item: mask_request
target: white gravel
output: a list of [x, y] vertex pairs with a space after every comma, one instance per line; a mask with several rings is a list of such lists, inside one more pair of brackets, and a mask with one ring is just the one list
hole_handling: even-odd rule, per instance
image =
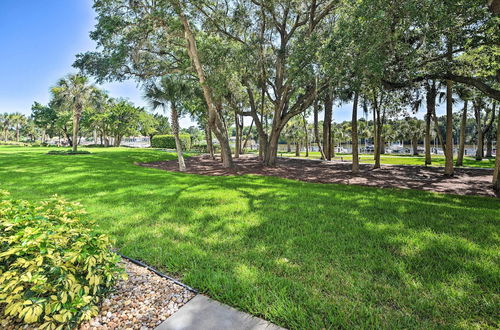
[[80, 330], [111, 329], [153, 329], [174, 313], [187, 302], [194, 297], [194, 293], [168, 279], [161, 277], [147, 269], [132, 263], [128, 261], [124, 261], [124, 266], [128, 275], [128, 279], [118, 281], [115, 290], [103, 303], [100, 309], [99, 315], [95, 317], [90, 321], [81, 325]]

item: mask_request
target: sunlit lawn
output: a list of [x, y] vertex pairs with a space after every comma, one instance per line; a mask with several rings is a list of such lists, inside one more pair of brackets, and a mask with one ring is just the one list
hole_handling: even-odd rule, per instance
[[44, 199], [56, 193], [68, 199], [81, 202], [100, 226], [100, 230], [113, 236], [120, 251], [180, 277], [183, 281], [216, 299], [289, 328], [351, 328], [355, 327], [386, 328], [451, 328], [498, 327], [500, 304], [500, 208], [499, 199], [446, 195], [411, 190], [381, 189], [358, 186], [307, 183], [270, 177], [250, 176], [213, 177], [169, 172], [136, 166], [134, 162], [173, 159], [174, 155], [158, 151], [120, 148], [92, 149], [92, 155], [46, 155], [47, 148], [0, 147], [0, 188], [9, 190], [14, 197], [35, 200]]
[[[424, 155], [417, 156], [409, 155], [386, 154], [381, 156], [381, 164], [404, 165], [425, 165], [425, 159]], [[472, 157], [465, 156], [463, 162], [463, 167], [494, 168], [495, 158], [486, 158], [479, 162]], [[445, 166], [445, 158], [441, 155], [432, 155], [432, 166]], [[360, 154], [360, 162], [372, 164], [374, 163], [373, 154]], [[339, 161], [352, 161], [352, 155], [348, 154], [338, 154], [332, 159]], [[320, 159], [321, 155], [320, 152], [309, 152], [309, 159]], [[295, 152], [280, 152], [279, 155], [283, 157], [296, 157]], [[301, 152], [300, 157], [305, 159], [305, 152]]]

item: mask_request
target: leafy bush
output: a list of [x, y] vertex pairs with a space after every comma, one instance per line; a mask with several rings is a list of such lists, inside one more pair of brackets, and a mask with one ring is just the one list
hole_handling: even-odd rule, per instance
[[191, 150], [199, 152], [203, 152], [204, 153], [208, 152], [208, 149], [207, 144], [194, 144], [196, 145], [192, 145]]
[[12, 141], [1, 141], [0, 144], [0, 145], [17, 146], [28, 147], [31, 145], [28, 143]]
[[1, 319], [12, 324], [30, 324], [38, 326], [42, 329], [49, 329], [75, 327], [79, 323], [98, 314], [98, 305], [104, 295], [113, 287], [117, 276], [124, 276], [123, 270], [118, 265], [120, 258], [110, 250], [110, 241], [106, 236], [97, 234], [92, 228], [92, 222], [80, 220], [84, 212], [78, 203], [70, 203], [56, 196], [49, 200], [37, 203], [8, 199], [8, 193], [0, 191], [0, 307]]
[[78, 150], [75, 152], [71, 150], [52, 150], [47, 153], [47, 154], [52, 155], [71, 155], [86, 154], [90, 154], [90, 152], [88, 151], [82, 150]]
[[[151, 141], [151, 146], [154, 148], [160, 148], [175, 149], [176, 147], [174, 135], [154, 135]], [[189, 134], [180, 134], [180, 138], [183, 150], [189, 150], [191, 147], [191, 138]]]

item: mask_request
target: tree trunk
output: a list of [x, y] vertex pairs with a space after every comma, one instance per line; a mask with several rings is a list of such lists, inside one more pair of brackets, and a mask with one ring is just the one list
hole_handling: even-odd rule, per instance
[[278, 147], [279, 137], [279, 132], [273, 130], [269, 139], [269, 141], [266, 150], [265, 148], [264, 159], [264, 164], [268, 166], [275, 166]]
[[[259, 134], [258, 138], [259, 144], [259, 160], [263, 161], [264, 159], [264, 151], [267, 145], [267, 138], [265, 134], [263, 134], [262, 128], [261, 126], [260, 128], [262, 129], [258, 129], [258, 134]], [[263, 109], [264, 102], [262, 102], [260, 117], [260, 122], [262, 127], [262, 125], [263, 121], [263, 117], [264, 107]], [[264, 101], [265, 93], [266, 92], [262, 91], [262, 101]], [[256, 122], [256, 127], [259, 127]]]
[[326, 159], [326, 157], [321, 144], [320, 140], [318, 124], [318, 115], [319, 109], [317, 100], [315, 100], [314, 103], [313, 107], [314, 123], [314, 133], [318, 148], [321, 155], [321, 159]]
[[213, 145], [212, 141], [211, 130], [208, 124], [208, 122], [205, 126], [205, 134], [207, 145], [207, 151], [212, 159], [215, 159], [214, 154]]
[[171, 102], [171, 120], [172, 130], [174, 137], [176, 145], [176, 149], [178, 158], [179, 168], [180, 171], [185, 171], [186, 169], [185, 163], [182, 150], [182, 146], [181, 141], [179, 135], [179, 129], [178, 114], [177, 107], [175, 103], [176, 102]]
[[426, 123], [425, 132], [425, 136], [424, 140], [425, 146], [425, 165], [430, 165], [432, 164], [431, 151], [431, 137], [430, 133], [431, 115], [428, 111], [425, 117], [425, 125]]
[[330, 90], [327, 90], [324, 97], [324, 111], [323, 134], [323, 141], [324, 153], [327, 160], [331, 160], [332, 155], [331, 134], [332, 113], [333, 111], [333, 98], [331, 94]]
[[297, 142], [295, 144], [295, 155], [296, 157], [300, 157], [300, 144], [301, 143]]
[[200, 60], [196, 44], [195, 38], [189, 24], [188, 20], [184, 14], [181, 2], [178, 0], [175, 4], [176, 10], [184, 29], [184, 37], [186, 41], [186, 46], [188, 54], [192, 62], [198, 77], [200, 85], [203, 91], [204, 97], [207, 104], [208, 112], [208, 123], [213, 130], [221, 146], [221, 153], [223, 156], [223, 167], [228, 168], [234, 167], [231, 151], [228, 139], [224, 132], [223, 126], [220, 120], [218, 112], [215, 107], [211, 90], [207, 84], [204, 71]]
[[480, 106], [478, 102], [474, 102], [474, 110], [476, 122], [477, 136], [477, 145], [475, 159], [478, 161], [482, 160], [484, 155], [484, 137], [482, 124], [481, 119], [481, 110]]
[[463, 162], [465, 147], [466, 128], [467, 116], [468, 100], [464, 100], [464, 106], [462, 114], [460, 129], [460, 133], [459, 144], [456, 166], [463, 166]]
[[357, 120], [358, 100], [359, 96], [357, 91], [356, 90], [354, 97], [352, 114], [351, 129], [352, 151], [352, 173], [356, 174], [357, 173], [359, 172], [359, 168], [358, 147], [358, 143]]
[[19, 142], [20, 140], [20, 129], [19, 124], [16, 124], [16, 142]]
[[252, 118], [252, 121], [249, 127], [248, 133], [245, 139], [242, 147], [242, 150], [244, 153], [246, 148], [250, 135], [251, 137], [252, 131], [254, 121]]
[[[377, 148], [377, 124], [376, 113], [375, 109], [376, 105], [375, 103], [373, 110], [372, 108], [373, 120], [373, 146], [374, 152], [373, 157], [374, 161], [376, 160]], [[367, 120], [366, 127], [367, 132], [368, 130], [368, 122]], [[365, 152], [367, 152], [366, 145], [365, 143]]]
[[453, 176], [454, 172], [453, 157], [453, 124], [452, 91], [452, 81], [447, 79], [446, 84], [446, 133], [445, 156], [445, 167], [444, 174], [447, 176]]
[[[430, 149], [430, 145], [431, 137], [430, 135], [431, 123], [432, 118], [435, 117], [436, 100], [437, 92], [436, 85], [435, 81], [432, 81], [432, 84], [426, 84], [426, 101], [427, 113], [425, 118], [426, 122], [425, 141], [425, 165], [431, 165], [432, 161]], [[437, 120], [435, 120], [436, 124], [437, 126]]]
[[240, 136], [241, 133], [240, 130], [239, 116], [235, 111], [235, 128], [236, 132], [235, 141], [235, 147], [234, 158], [239, 158], [240, 154], [240, 148], [241, 150], [240, 143], [241, 143]]
[[305, 114], [302, 114], [303, 124], [305, 136], [305, 157], [309, 157], [309, 139], [307, 126], [307, 122], [305, 116]]
[[412, 139], [412, 143], [413, 153], [414, 156], [418, 156], [419, 155], [418, 152], [418, 137], [414, 136]]
[[290, 142], [287, 141], [287, 152], [290, 153], [291, 153], [291, 146]]
[[[433, 114], [433, 119], [436, 131], [436, 134], [438, 138], [438, 140], [444, 155], [445, 153], [445, 147], [446, 145], [440, 130], [439, 127], [439, 122], [437, 118], [435, 111]], [[436, 149], [437, 151], [437, 148]]]
[[[486, 139], [486, 149], [487, 147], [486, 153], [486, 157], [491, 159], [492, 155], [492, 141], [494, 137], [492, 133], [493, 124], [495, 119], [496, 111], [496, 102], [494, 102], [492, 107], [490, 120], [488, 124], [486, 124], [485, 132], [483, 140]], [[497, 132], [497, 134], [500, 134], [500, 133]]]
[[[380, 150], [381, 146], [381, 127], [382, 125], [380, 115], [380, 111], [379, 104], [375, 104], [373, 109], [374, 127], [374, 157], [375, 163], [373, 169], [377, 169], [381, 167], [381, 154]], [[377, 98], [374, 102], [378, 102]]]
[[72, 147], [73, 145], [73, 141], [70, 135], [67, 130], [64, 130], [64, 134], [65, 134], [68, 145]]
[[335, 131], [331, 130], [331, 141], [330, 139], [331, 147], [331, 155], [333, 159], [335, 156], [335, 137], [334, 132]]
[[72, 147], [72, 151], [75, 152], [77, 151], [78, 140], [79, 122], [81, 111], [81, 110], [78, 105], [77, 107], [75, 107], [73, 115], [73, 132], [72, 139], [73, 143]]
[[[447, 176], [453, 176], [454, 172], [453, 155], [453, 108], [452, 101], [453, 103], [452, 92], [453, 83], [449, 78], [446, 82], [446, 134], [445, 157], [445, 167], [444, 174]], [[447, 44], [447, 58], [450, 63], [452, 62], [453, 49], [451, 41], [448, 37]]]
[[500, 193], [500, 148], [499, 150], [500, 144], [500, 111], [499, 111], [497, 127], [496, 148], [496, 152], [495, 167], [493, 177], [493, 187], [495, 191]]
[[486, 158], [492, 158], [493, 141], [493, 136], [492, 134], [488, 134], [486, 140]]

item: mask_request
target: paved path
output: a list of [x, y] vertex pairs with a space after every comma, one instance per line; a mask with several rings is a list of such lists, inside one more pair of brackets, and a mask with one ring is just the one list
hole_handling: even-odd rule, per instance
[[193, 330], [197, 329], [210, 330], [284, 330], [284, 329], [264, 320], [239, 311], [227, 305], [222, 304], [205, 296], [198, 294], [178, 311], [157, 327], [156, 330]]

